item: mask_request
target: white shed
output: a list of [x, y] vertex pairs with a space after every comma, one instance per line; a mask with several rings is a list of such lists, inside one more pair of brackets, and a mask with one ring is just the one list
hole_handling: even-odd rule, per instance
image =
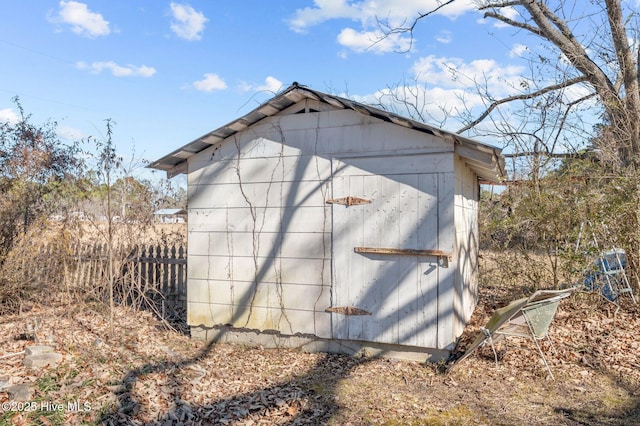
[[295, 83], [248, 114], [193, 141], [150, 165], [171, 175], [188, 173], [188, 322], [195, 337], [271, 345], [299, 346], [311, 350], [334, 351], [438, 359], [449, 354], [475, 307], [477, 298], [479, 181], [498, 181], [504, 170], [500, 149], [354, 101], [313, 90]]

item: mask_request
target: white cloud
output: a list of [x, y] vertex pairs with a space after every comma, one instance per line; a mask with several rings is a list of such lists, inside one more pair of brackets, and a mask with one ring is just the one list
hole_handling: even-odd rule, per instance
[[[417, 59], [411, 69], [413, 76], [410, 82], [378, 91], [373, 94], [355, 99], [370, 104], [384, 104], [390, 109], [404, 115], [455, 131], [464, 124], [461, 120], [467, 114], [482, 111], [486, 108], [486, 101], [478, 91], [479, 87], [498, 97], [503, 97], [521, 91], [519, 84], [522, 80], [523, 67], [501, 64], [491, 59], [480, 59], [469, 61], [453, 57], [439, 57], [433, 55]], [[414, 107], [420, 112], [421, 116], [415, 113]]]
[[[517, 20], [517, 18], [520, 14], [516, 8], [512, 7], [505, 7], [500, 9], [500, 14], [512, 20]], [[497, 28], [511, 28], [512, 26], [502, 21], [493, 19], [493, 26]]]
[[246, 92], [253, 92], [266, 91], [274, 93], [278, 92], [282, 89], [284, 84], [276, 78], [272, 76], [267, 76], [263, 85], [255, 85], [245, 82], [241, 82], [239, 86], [239, 90]]
[[13, 124], [17, 123], [20, 119], [16, 112], [14, 111], [10, 108], [6, 108], [4, 109], [0, 109], [0, 123], [6, 123]]
[[226, 90], [227, 86], [226, 82], [216, 74], [210, 73], [205, 73], [203, 80], [196, 81], [192, 84], [197, 90], [207, 92], [211, 92], [217, 90]]
[[83, 132], [75, 128], [68, 126], [57, 126], [57, 133], [60, 138], [71, 141], [77, 141], [83, 138], [84, 136]]
[[202, 13], [194, 10], [191, 6], [184, 4], [172, 3], [170, 5], [173, 20], [170, 26], [171, 30], [179, 37], [191, 41], [200, 40], [205, 27], [205, 23], [209, 20]]
[[[482, 105], [482, 99], [479, 95], [467, 92], [463, 89], [455, 88], [426, 87], [422, 84], [405, 85], [401, 85], [393, 88], [382, 89], [371, 95], [355, 99], [362, 102], [372, 104], [384, 104], [386, 108], [401, 115], [413, 118], [419, 121], [422, 119], [429, 124], [437, 126], [453, 128], [461, 126], [456, 122], [461, 111]], [[422, 117], [417, 116], [413, 109], [414, 105], [419, 109]]]
[[467, 62], [459, 58], [438, 57], [431, 55], [421, 58], [415, 62], [411, 70], [414, 74], [417, 81], [424, 82], [434, 86], [440, 86], [446, 88], [475, 89], [477, 84], [480, 84], [496, 96], [512, 93], [514, 87], [517, 87], [522, 79], [523, 67], [510, 65], [503, 66], [491, 59], [480, 59]]
[[[576, 101], [583, 98], [588, 95], [593, 94], [594, 90], [590, 85], [583, 83], [573, 85], [567, 88], [563, 91], [564, 101], [568, 104]], [[582, 102], [582, 105], [590, 106], [594, 108], [602, 107], [597, 97], [594, 96], [589, 100]]]
[[376, 53], [383, 53], [403, 51], [407, 51], [411, 45], [411, 41], [410, 37], [403, 37], [399, 34], [392, 34], [386, 37], [379, 31], [367, 31], [359, 32], [351, 28], [344, 28], [337, 37], [338, 42], [342, 45], [356, 52], [360, 52], [370, 51]]
[[130, 65], [123, 66], [111, 61], [104, 62], [94, 62], [90, 64], [83, 62], [76, 62], [76, 68], [80, 70], [87, 70], [95, 74], [98, 74], [105, 70], [111, 71], [112, 75], [118, 77], [151, 77], [156, 73], [156, 69], [145, 65], [140, 66]]
[[[375, 1], [367, 0], [358, 1], [344, 0], [314, 0], [314, 6], [296, 10], [295, 14], [288, 21], [291, 30], [298, 32], [304, 32], [311, 27], [332, 19], [347, 19], [361, 22], [364, 28], [376, 27], [378, 18], [384, 20], [393, 26], [397, 26], [407, 22], [414, 18], [419, 14], [436, 9], [441, 2], [440, 0], [379, 0]], [[437, 14], [454, 18], [476, 8], [471, 0], [459, 0], [440, 9]]]
[[453, 37], [451, 32], [450, 31], [442, 30], [438, 36], [436, 36], [436, 41], [443, 44], [448, 44], [452, 41]]
[[59, 2], [59, 9], [57, 14], [49, 17], [50, 22], [61, 24], [66, 24], [71, 26], [71, 31], [79, 35], [92, 38], [109, 35], [111, 31], [109, 26], [109, 22], [99, 13], [90, 11], [85, 3], [74, 1], [63, 1]]
[[523, 56], [529, 49], [526, 45], [519, 44], [515, 44], [509, 53], [510, 58], [518, 58]]
[[289, 21], [290, 29], [297, 32], [303, 32], [310, 27], [331, 19], [346, 18], [350, 18], [354, 19], [358, 14], [357, 9], [349, 5], [346, 0], [314, 0], [315, 7], [308, 7], [296, 10], [295, 15]]
[[243, 92], [249, 92], [253, 90], [254, 90], [254, 86], [244, 81], [241, 81], [238, 85], [238, 89]]
[[265, 80], [265, 84], [261, 86], [258, 87], [257, 90], [262, 91], [278, 92], [282, 88], [283, 84], [281, 81], [276, 78], [272, 76], [268, 76]]
[[[364, 0], [360, 1], [350, 0], [314, 0], [314, 6], [297, 10], [288, 21], [290, 29], [296, 32], [305, 33], [309, 28], [330, 20], [341, 19], [359, 22], [360, 28], [345, 27], [338, 35], [338, 42], [345, 47], [357, 52], [366, 52], [383, 53], [408, 50], [411, 45], [410, 35], [394, 34], [381, 40], [381, 24], [393, 28], [407, 25], [420, 14], [435, 10], [441, 4], [441, 0]], [[452, 19], [471, 10], [477, 10], [472, 0], [458, 0], [440, 9], [435, 13]], [[447, 36], [440, 37], [440, 42], [447, 42]]]

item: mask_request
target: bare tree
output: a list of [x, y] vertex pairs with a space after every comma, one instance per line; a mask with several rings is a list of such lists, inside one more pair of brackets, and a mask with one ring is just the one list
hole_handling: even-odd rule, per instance
[[[592, 1], [572, 0], [475, 0], [476, 11], [511, 31], [512, 40], [525, 47], [523, 55], [529, 69], [518, 78], [503, 82], [510, 90], [500, 91], [483, 75], [461, 76], [454, 63], [451, 72], [454, 78], [467, 77], [482, 105], [454, 111], [461, 124], [458, 131], [474, 136], [487, 136], [504, 141], [513, 170], [527, 171], [526, 181], [499, 226], [512, 225], [516, 236], [525, 236], [528, 229], [536, 230], [536, 243], [548, 243], [550, 259], [573, 251], [556, 247], [558, 240], [570, 247], [570, 238], [577, 225], [590, 223], [593, 232], [606, 240], [606, 245], [624, 248], [636, 282], [640, 282], [640, 236], [637, 231], [640, 224], [640, 173], [640, 39], [640, 9], [637, 2], [617, 0]], [[433, 10], [418, 15], [405, 25], [393, 27], [384, 22], [379, 23], [385, 37], [403, 34], [412, 37], [422, 22], [441, 9], [461, 0], [438, 0]], [[574, 152], [583, 160], [564, 161]], [[412, 102], [411, 97], [399, 96], [396, 101]], [[574, 200], [576, 207], [566, 207], [568, 200]]]
[[[613, 137], [606, 140], [614, 142], [618, 161], [623, 168], [631, 167], [634, 171], [640, 162], [640, 105], [638, 56], [638, 12], [635, 8], [635, 3], [618, 0], [606, 0], [602, 2], [585, 2], [578, 0], [477, 0], [477, 11], [483, 12], [485, 18], [490, 18], [512, 27], [530, 48], [532, 74], [522, 80], [519, 94], [498, 98], [487, 92], [482, 93], [485, 103], [484, 111], [474, 117], [469, 116], [460, 131], [471, 131], [486, 128], [487, 121], [509, 138], [521, 138], [531, 132], [531, 127], [515, 129], [508, 125], [515, 120], [503, 120], [500, 114], [502, 109], [520, 102], [518, 109], [523, 114], [531, 114], [533, 110], [546, 115], [536, 117], [537, 122], [551, 125], [552, 132], [543, 124], [535, 134], [529, 134], [528, 148], [523, 151], [536, 153], [538, 162], [541, 154], [552, 155], [565, 131], [575, 131], [568, 117], [587, 102], [592, 114], [595, 107], [601, 108], [603, 122], [608, 124]], [[381, 23], [386, 36], [399, 33], [413, 34], [419, 22], [453, 1], [442, 1], [433, 10], [417, 15], [409, 25], [392, 28]], [[580, 95], [564, 96], [569, 90]], [[482, 83], [477, 81], [477, 88], [482, 89]], [[551, 117], [547, 113], [551, 110], [555, 111]], [[540, 130], [547, 129], [540, 138]]]

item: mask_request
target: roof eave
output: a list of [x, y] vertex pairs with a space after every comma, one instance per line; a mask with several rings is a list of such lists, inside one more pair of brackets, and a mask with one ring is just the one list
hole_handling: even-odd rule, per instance
[[336, 96], [325, 94], [294, 83], [293, 84], [247, 114], [221, 127], [198, 138], [152, 163], [146, 167], [165, 171], [170, 178], [182, 173], [186, 173], [188, 169], [188, 159], [211, 146], [221, 142], [230, 136], [251, 126], [266, 118], [277, 114], [306, 98], [324, 102], [337, 108], [348, 109], [386, 121], [397, 125], [448, 139], [453, 142], [457, 153], [463, 157], [480, 178], [493, 182], [498, 182], [506, 175], [504, 171], [504, 163], [500, 149], [427, 124], [423, 123], [377, 108]]

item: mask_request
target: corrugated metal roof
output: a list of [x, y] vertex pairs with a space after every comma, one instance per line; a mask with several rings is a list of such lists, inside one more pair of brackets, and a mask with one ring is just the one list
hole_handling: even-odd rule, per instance
[[152, 163], [147, 167], [166, 171], [169, 178], [187, 171], [187, 160], [192, 156], [236, 133], [253, 125], [265, 118], [275, 115], [289, 107], [305, 99], [312, 99], [326, 103], [340, 109], [350, 109], [394, 124], [430, 134], [449, 140], [455, 144], [455, 152], [465, 159], [470, 168], [476, 172], [480, 178], [493, 182], [497, 182], [506, 175], [503, 158], [500, 149], [484, 143], [423, 123], [380, 109], [340, 97], [310, 89], [297, 83], [293, 84], [249, 113], [221, 127], [198, 138]]
[[188, 212], [184, 209], [176, 208], [168, 208], [164, 209], [160, 209], [155, 211], [154, 214], [157, 215], [183, 215], [187, 213]]

